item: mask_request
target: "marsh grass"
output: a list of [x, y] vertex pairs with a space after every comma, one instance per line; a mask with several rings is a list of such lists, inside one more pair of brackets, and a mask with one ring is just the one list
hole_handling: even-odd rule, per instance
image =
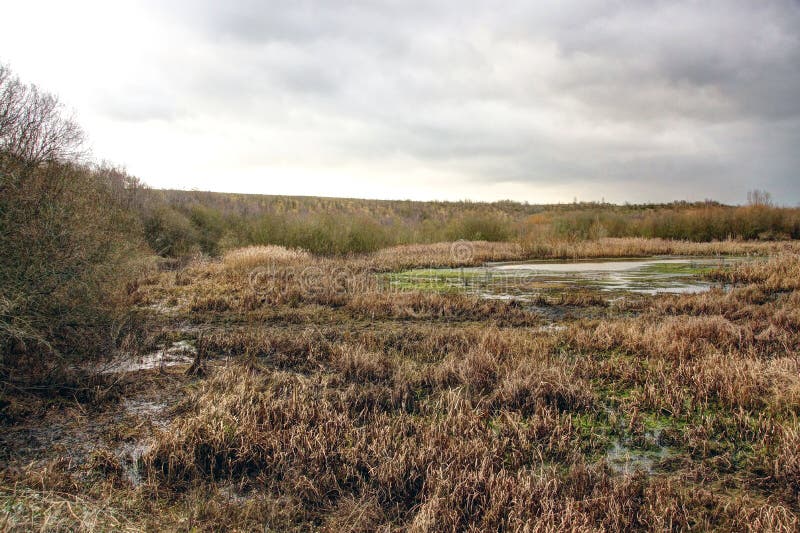
[[[742, 264], [714, 273], [730, 286], [701, 294], [640, 297], [629, 303], [600, 305], [591, 291], [547, 300], [550, 307], [579, 313], [551, 328], [536, 305], [478, 299], [462, 294], [382, 293], [367, 286], [351, 291], [306, 291], [298, 277], [286, 277], [277, 291], [253, 292], [248, 275], [266, 259], [297, 268], [313, 265], [327, 276], [343, 268], [364, 275], [420, 265], [408, 248], [347, 259], [317, 259], [281, 248], [243, 252], [218, 261], [198, 261], [179, 271], [153, 273], [133, 289], [143, 308], [170, 301], [169, 312], [158, 319], [182, 326], [207, 358], [207, 375], [168, 381], [155, 369], [146, 374], [154, 387], [168, 387], [178, 399], [167, 426], [134, 433], [148, 443], [138, 467], [142, 483], [134, 487], [121, 476], [117, 455], [100, 450], [80, 466], [36, 464], [29, 470], [6, 470], [4, 481], [11, 523], [30, 528], [49, 524], [100, 530], [114, 524], [131, 529], [204, 529], [480, 531], [489, 530], [722, 530], [795, 531], [799, 525], [800, 350], [797, 275], [800, 256], [786, 251], [762, 262]], [[415, 256], [447, 262], [448, 245], [417, 249]], [[769, 254], [795, 244], [757, 244], [749, 253]], [[482, 243], [483, 257], [498, 257], [509, 249]], [[158, 344], [173, 340], [166, 331], [146, 342]], [[741, 243], [725, 243], [725, 251], [742, 254]], [[115, 428], [109, 445], [130, 437]], [[620, 467], [619, 449], [635, 460]], [[603, 255], [622, 249], [614, 241]], [[604, 314], [581, 316], [589, 308]], [[87, 511], [76, 506], [80, 494]]]

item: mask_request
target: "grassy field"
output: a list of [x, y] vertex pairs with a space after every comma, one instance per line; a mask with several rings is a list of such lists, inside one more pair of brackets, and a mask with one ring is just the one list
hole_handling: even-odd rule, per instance
[[[275, 246], [242, 249], [175, 270], [152, 270], [128, 288], [143, 325], [126, 339], [128, 372], [112, 365], [73, 370], [74, 386], [62, 378], [59, 390], [13, 390], [4, 382], [0, 530], [237, 530], [410, 531], [711, 530], [796, 531], [800, 523], [800, 246], [796, 242], [695, 244], [643, 239], [607, 239], [528, 251], [509, 243], [450, 243], [404, 246], [350, 258], [324, 258]], [[457, 292], [389, 291], [378, 281], [383, 273], [418, 267], [458, 266], [505, 260], [638, 256], [656, 254], [760, 256], [765, 260], [697, 274], [728, 287], [694, 295], [633, 295], [611, 299], [581, 289], [548, 303], [489, 300]], [[166, 363], [147, 366], [152, 352], [171, 354]]]

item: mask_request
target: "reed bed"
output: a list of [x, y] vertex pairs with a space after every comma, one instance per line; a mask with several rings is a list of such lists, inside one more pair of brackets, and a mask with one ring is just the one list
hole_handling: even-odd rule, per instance
[[292, 249], [276, 245], [260, 245], [231, 250], [225, 253], [222, 257], [222, 262], [226, 268], [253, 268], [260, 265], [275, 263], [285, 264], [308, 259], [310, 258], [310, 254], [304, 250], [298, 249]]

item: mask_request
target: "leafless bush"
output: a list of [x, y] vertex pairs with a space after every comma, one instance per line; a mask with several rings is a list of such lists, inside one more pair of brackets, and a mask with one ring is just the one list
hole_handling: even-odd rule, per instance
[[73, 160], [81, 154], [84, 137], [83, 131], [74, 119], [66, 114], [64, 107], [54, 95], [42, 91], [34, 85], [23, 84], [6, 66], [0, 65], [0, 150], [29, 165], [37, 165], [43, 162]]

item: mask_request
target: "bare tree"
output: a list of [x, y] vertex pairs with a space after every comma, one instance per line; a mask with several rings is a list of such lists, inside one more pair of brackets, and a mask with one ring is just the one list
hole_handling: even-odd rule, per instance
[[138, 178], [128, 173], [124, 167], [113, 164], [107, 161], [103, 161], [99, 164], [93, 166], [93, 172], [97, 177], [99, 182], [106, 184], [112, 197], [118, 205], [126, 209], [141, 209], [145, 198], [145, 191], [149, 188]]
[[18, 123], [23, 100], [23, 87], [18, 78], [13, 77], [11, 70], [0, 64], [0, 138], [4, 139], [10, 134], [12, 126]]
[[748, 200], [748, 205], [753, 206], [771, 207], [773, 205], [772, 198], [770, 193], [764, 190], [755, 189], [748, 192], [747, 196]]
[[49, 161], [61, 161], [77, 159], [82, 153], [84, 135], [82, 130], [75, 120], [66, 114], [64, 107], [54, 95], [41, 91], [33, 84], [25, 85], [5, 66], [0, 65], [0, 150], [26, 163], [34, 165]]

